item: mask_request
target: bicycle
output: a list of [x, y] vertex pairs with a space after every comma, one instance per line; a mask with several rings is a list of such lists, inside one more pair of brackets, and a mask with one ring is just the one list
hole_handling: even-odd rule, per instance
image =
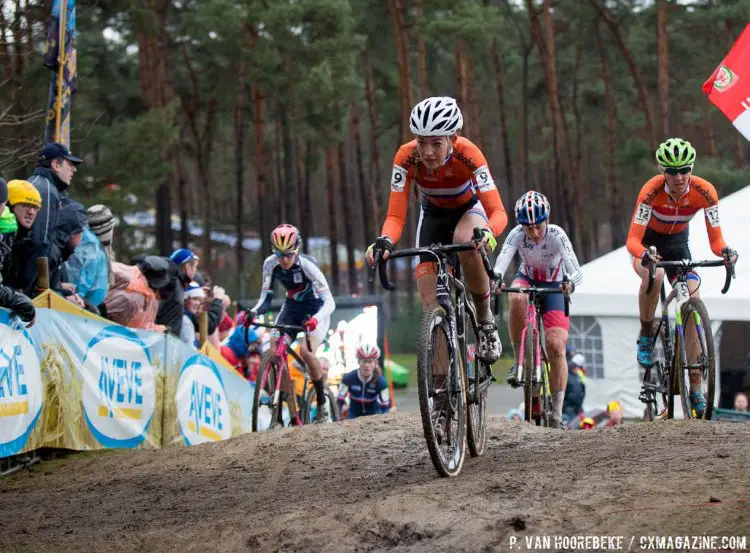
[[[517, 360], [518, 368], [518, 381], [523, 384], [524, 394], [524, 421], [533, 422], [540, 426], [549, 427], [552, 416], [551, 390], [549, 381], [550, 369], [549, 359], [546, 350], [546, 343], [541, 314], [543, 298], [548, 294], [564, 294], [564, 316], [569, 317], [569, 295], [561, 289], [541, 288], [534, 286], [524, 287], [504, 287], [499, 291], [503, 293], [521, 293], [529, 296], [524, 327], [521, 334], [521, 342]], [[538, 416], [532, 412], [532, 401], [535, 389], [539, 391], [540, 403], [540, 412]], [[567, 275], [562, 280], [563, 286], [569, 282]]]
[[[726, 294], [735, 275], [734, 266], [723, 259], [704, 261], [695, 261], [684, 259], [675, 261], [657, 261], [649, 264], [649, 278], [646, 293], [650, 293], [653, 288], [657, 268], [676, 268], [677, 276], [671, 291], [667, 297], [663, 281], [660, 292], [662, 310], [658, 325], [654, 335], [660, 347], [654, 347], [655, 361], [653, 367], [645, 369], [639, 400], [646, 404], [645, 419], [651, 421], [658, 417], [674, 418], [674, 396], [680, 394], [684, 417], [710, 420], [713, 412], [715, 389], [715, 354], [711, 324], [706, 307], [700, 298], [691, 297], [687, 285], [687, 276], [694, 268], [725, 266], [726, 278], [721, 293]], [[690, 371], [700, 371], [701, 387], [706, 403], [706, 408], [702, 416], [698, 417], [690, 399]], [[694, 356], [694, 362], [689, 362], [686, 334], [692, 319], [700, 352]], [[668, 306], [677, 298], [674, 310], [675, 325], [670, 329]], [[652, 256], [657, 254], [656, 249], [652, 246], [649, 250]]]
[[[483, 455], [486, 448], [486, 413], [487, 391], [493, 379], [490, 367], [476, 355], [479, 339], [479, 323], [474, 305], [468, 299], [460, 264], [452, 260], [450, 254], [476, 249], [474, 244], [482, 239], [481, 233], [475, 232], [471, 244], [438, 245], [391, 251], [387, 260], [425, 255], [434, 258], [438, 266], [436, 291], [437, 303], [424, 309], [418, 339], [417, 363], [419, 402], [424, 434], [432, 462], [440, 477], [453, 477], [460, 473], [465, 456], [466, 444], [472, 457]], [[392, 292], [396, 287], [387, 277], [386, 262], [376, 252], [375, 262], [383, 288]], [[481, 253], [485, 269], [492, 280], [497, 278], [483, 249]], [[433, 367], [441, 369], [433, 373]]]
[[[285, 427], [283, 405], [286, 403], [290, 425], [301, 426], [310, 422], [316, 416], [317, 400], [315, 389], [311, 385], [309, 369], [299, 355], [289, 347], [289, 337], [284, 331], [297, 333], [304, 330], [306, 343], [310, 348], [309, 331], [299, 326], [259, 323], [253, 322], [252, 325], [282, 331], [275, 348], [269, 351], [262, 362], [255, 384], [251, 430], [257, 432], [272, 430], [278, 426]], [[297, 400], [287, 362], [287, 355], [291, 355], [302, 369], [304, 376], [304, 386], [305, 394]], [[328, 406], [328, 423], [340, 420], [336, 398], [326, 382], [325, 389]]]

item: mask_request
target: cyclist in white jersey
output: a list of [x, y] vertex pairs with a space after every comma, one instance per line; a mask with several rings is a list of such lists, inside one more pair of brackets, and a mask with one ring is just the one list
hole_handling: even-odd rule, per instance
[[[517, 251], [520, 255], [522, 262], [514, 278], [511, 286], [567, 289], [568, 293], [572, 293], [576, 286], [582, 282], [582, 273], [571, 243], [563, 229], [556, 225], [548, 224], [550, 205], [545, 196], [535, 191], [529, 191], [520, 198], [515, 206], [515, 216], [519, 225], [512, 230], [506, 239], [493, 269], [503, 277]], [[551, 426], [562, 428], [562, 410], [568, 371], [565, 353], [568, 336], [569, 321], [564, 312], [564, 300], [561, 294], [544, 295], [541, 312], [545, 331], [546, 347], [551, 367], [551, 382], [553, 413]], [[526, 294], [512, 293], [509, 298], [509, 331], [516, 360], [525, 321], [528, 299]], [[518, 365], [514, 364], [508, 375], [508, 383], [514, 387], [518, 387]], [[567, 276], [570, 282], [562, 284], [563, 276]], [[539, 408], [532, 403], [532, 409]], [[538, 404], [538, 396], [533, 399]]]

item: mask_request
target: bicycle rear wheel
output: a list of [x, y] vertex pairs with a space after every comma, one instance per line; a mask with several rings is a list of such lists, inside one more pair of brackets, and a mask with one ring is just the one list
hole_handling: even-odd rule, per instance
[[486, 422], [488, 378], [489, 368], [478, 356], [478, 339], [475, 328], [468, 313], [466, 313], [464, 327], [464, 342], [462, 350], [462, 359], [468, 384], [467, 441], [469, 452], [472, 457], [480, 456], [485, 452], [486, 444]]
[[[307, 391], [305, 403], [303, 411], [303, 424], [308, 424], [316, 418], [318, 405], [317, 396], [314, 386], [310, 386]], [[328, 410], [327, 422], [335, 422], [340, 420], [340, 416], [336, 396], [326, 383], [325, 388], [326, 402]]]
[[524, 394], [524, 420], [527, 422], [532, 422], [532, 415], [533, 376], [535, 371], [534, 360], [534, 328], [530, 321], [526, 327], [526, 333], [524, 341], [524, 357], [523, 362], [524, 364], [522, 373]]
[[281, 367], [279, 358], [273, 353], [268, 353], [264, 358], [256, 379], [254, 396], [251, 428], [252, 432], [262, 432], [284, 426], [281, 403], [281, 391], [276, 389], [277, 374]]
[[[684, 417], [710, 420], [713, 412], [715, 388], [715, 355], [711, 323], [705, 306], [699, 298], [690, 298], [682, 307], [682, 318], [684, 329], [685, 346], [687, 353], [688, 366], [683, 366], [680, 355], [683, 337], [676, 335], [675, 344], [676, 358], [680, 359], [679, 371], [674, 371], [678, 374], [680, 395]], [[705, 399], [706, 407], [702, 415], [695, 410], [690, 397], [692, 388], [690, 379], [700, 376], [700, 392]], [[697, 335], [697, 339], [692, 337]]]
[[462, 370], [458, 368], [458, 376], [453, 373], [452, 362], [456, 354], [454, 345], [451, 341], [450, 323], [444, 309], [437, 304], [426, 308], [423, 314], [418, 341], [417, 358], [419, 401], [424, 433], [431, 459], [438, 473], [445, 478], [459, 475], [465, 457], [467, 424], [466, 403], [466, 393]]

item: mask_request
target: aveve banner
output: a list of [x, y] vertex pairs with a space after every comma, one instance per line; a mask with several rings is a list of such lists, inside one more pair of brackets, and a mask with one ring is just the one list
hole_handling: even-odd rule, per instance
[[712, 102], [726, 115], [741, 134], [750, 141], [750, 23], [743, 31], [727, 55], [708, 80], [704, 83], [702, 88]]

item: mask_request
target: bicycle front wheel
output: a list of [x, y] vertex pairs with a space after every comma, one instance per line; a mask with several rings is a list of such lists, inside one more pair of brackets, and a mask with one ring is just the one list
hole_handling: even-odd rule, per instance
[[654, 365], [649, 371], [649, 381], [643, 383], [646, 394], [646, 406], [644, 414], [645, 421], [653, 421], [659, 419], [673, 418], [673, 415], [669, 407], [671, 395], [670, 385], [671, 387], [670, 374], [674, 369], [668, 366], [670, 362], [665, 333], [667, 329], [662, 325], [659, 330], [654, 349]]
[[478, 357], [478, 339], [475, 328], [468, 313], [465, 316], [464, 330], [465, 334], [462, 355], [468, 386], [467, 435], [467, 441], [469, 452], [472, 457], [480, 456], [484, 453], [486, 446], [486, 427], [487, 393], [489, 383], [489, 366]]
[[[711, 323], [705, 306], [699, 298], [690, 298], [682, 307], [682, 317], [684, 332], [683, 337], [676, 333], [675, 359], [680, 359], [679, 370], [676, 371], [679, 379], [679, 388], [683, 412], [683, 417], [688, 418], [710, 420], [713, 412], [715, 388], [715, 355]], [[702, 413], [692, 400], [693, 390], [700, 393], [705, 401], [705, 408]], [[687, 365], [683, 365], [681, 354], [682, 350], [686, 351]]]
[[530, 321], [526, 327], [526, 333], [524, 341], [524, 355], [523, 362], [524, 364], [522, 373], [524, 394], [524, 420], [527, 422], [533, 422], [532, 404], [533, 386], [533, 377], [535, 369], [534, 334], [534, 328]]
[[456, 353], [454, 345], [451, 340], [450, 322], [444, 309], [437, 304], [426, 308], [423, 314], [418, 342], [417, 359], [419, 401], [424, 433], [431, 459], [438, 473], [444, 477], [452, 477], [459, 474], [465, 457], [467, 416], [466, 411], [466, 392], [462, 369], [455, 375], [452, 366]]
[[280, 361], [275, 354], [269, 352], [264, 359], [256, 379], [253, 403], [253, 408], [251, 428], [252, 432], [262, 432], [270, 430], [276, 427], [284, 427], [281, 408], [281, 393], [276, 387], [277, 375], [280, 368]]

